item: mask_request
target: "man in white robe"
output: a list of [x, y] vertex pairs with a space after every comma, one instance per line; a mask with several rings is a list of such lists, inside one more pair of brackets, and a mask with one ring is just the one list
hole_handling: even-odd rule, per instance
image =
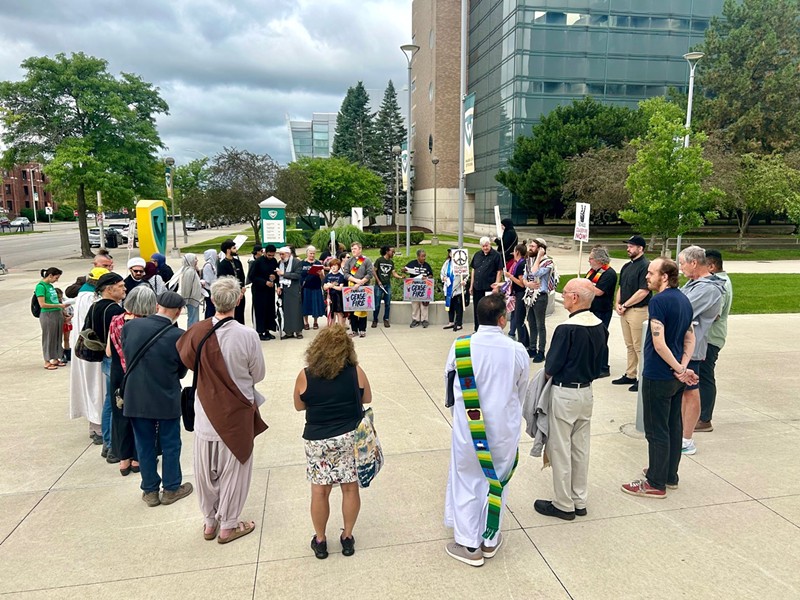
[[[503, 331], [507, 323], [504, 297], [491, 293], [480, 300], [477, 310], [479, 329], [471, 336], [470, 352], [473, 370], [489, 448], [495, 470], [500, 481], [507, 480], [514, 467], [521, 430], [522, 405], [528, 384], [530, 359], [524, 346], [509, 338]], [[469, 427], [460, 381], [457, 375], [453, 383], [453, 425], [450, 469], [445, 500], [445, 525], [454, 529], [454, 541], [446, 546], [447, 553], [455, 559], [473, 566], [483, 566], [484, 558], [493, 558], [503, 541], [500, 531], [490, 539], [484, 539], [489, 509], [489, 484], [478, 460]], [[456, 344], [454, 343], [449, 353], [445, 370], [445, 381], [449, 372], [456, 370]], [[505, 489], [503, 489], [500, 519], [505, 506]]]
[[[76, 419], [85, 416], [89, 422], [89, 437], [95, 445], [103, 444], [101, 423], [103, 402], [105, 398], [105, 378], [101, 369], [102, 363], [87, 362], [74, 355], [70, 365], [70, 419]], [[75, 349], [79, 335], [86, 317], [95, 300], [95, 285], [100, 277], [109, 272], [107, 268], [101, 267], [95, 267], [90, 272], [86, 282], [81, 288], [76, 298], [74, 306], [73, 328], [70, 334], [70, 347]]]

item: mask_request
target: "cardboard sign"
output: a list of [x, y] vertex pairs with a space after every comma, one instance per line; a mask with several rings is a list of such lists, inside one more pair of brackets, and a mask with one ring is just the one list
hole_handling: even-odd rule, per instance
[[454, 276], [459, 277], [465, 277], [469, 275], [469, 256], [468, 249], [459, 249], [453, 250], [451, 255], [453, 272]]
[[589, 241], [589, 226], [590, 204], [586, 203], [576, 203], [576, 220], [574, 234], [574, 241], [587, 242]]
[[404, 281], [404, 286], [403, 299], [406, 301], [413, 301], [432, 302], [434, 297], [434, 280], [429, 278], [425, 279], [411, 278], [406, 278]]
[[344, 310], [345, 312], [370, 311], [374, 311], [374, 288], [370, 286], [357, 288], [346, 287], [342, 290]]

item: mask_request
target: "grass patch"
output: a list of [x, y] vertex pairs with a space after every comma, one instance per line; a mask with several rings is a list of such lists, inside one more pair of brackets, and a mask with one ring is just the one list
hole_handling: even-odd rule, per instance
[[[740, 251], [733, 249], [726, 249], [722, 251], [723, 261], [764, 261], [787, 260], [796, 260], [800, 259], [800, 245], [796, 248], [777, 248], [755, 249]], [[609, 254], [612, 258], [623, 259], [629, 258], [625, 250], [609, 250]], [[648, 259], [652, 260], [660, 256], [660, 251], [651, 252], [649, 251], [645, 253]]]
[[22, 231], [3, 231], [0, 235], [7, 236], [14, 236], [23, 235], [34, 234], [45, 233], [41, 230], [24, 230]]
[[[458, 239], [457, 235], [444, 234], [440, 234], [438, 237], [440, 241], [455, 242], [457, 246]], [[465, 243], [475, 244], [479, 244], [479, 237], [464, 235], [463, 239]]]
[[205, 241], [182, 247], [181, 250], [182, 253], [192, 253], [202, 255], [205, 250], [212, 249], [219, 251], [222, 242], [228, 239], [232, 239], [238, 235], [246, 235], [248, 239], [239, 249], [239, 254], [243, 257], [247, 254], [251, 254], [254, 243], [254, 238], [252, 229], [248, 229], [235, 233], [214, 237]]

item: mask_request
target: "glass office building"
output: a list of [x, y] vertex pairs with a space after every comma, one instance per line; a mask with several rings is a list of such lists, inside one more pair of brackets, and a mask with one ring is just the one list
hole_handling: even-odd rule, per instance
[[493, 205], [500, 205], [502, 214], [511, 214], [516, 223], [524, 223], [528, 213], [519, 207], [509, 191], [494, 180], [497, 171], [504, 167], [518, 135], [530, 135], [531, 125], [556, 107], [586, 96], [605, 102], [635, 107], [640, 100], [665, 94], [670, 86], [685, 91], [688, 86], [688, 66], [682, 56], [702, 40], [711, 18], [721, 14], [723, 0], [473, 0], [470, 4], [469, 27], [468, 92], [476, 93], [474, 139], [476, 172], [467, 177], [467, 191], [475, 196], [475, 223], [493, 223]]
[[331, 156], [336, 126], [337, 113], [313, 113], [311, 121], [287, 120], [291, 144], [292, 162], [302, 157], [326, 158]]

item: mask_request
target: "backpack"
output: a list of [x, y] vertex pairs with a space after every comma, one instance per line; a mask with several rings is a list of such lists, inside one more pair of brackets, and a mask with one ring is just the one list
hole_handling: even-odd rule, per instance
[[38, 301], [38, 297], [34, 291], [31, 301], [31, 313], [35, 318], [39, 318], [41, 313], [41, 307]]

